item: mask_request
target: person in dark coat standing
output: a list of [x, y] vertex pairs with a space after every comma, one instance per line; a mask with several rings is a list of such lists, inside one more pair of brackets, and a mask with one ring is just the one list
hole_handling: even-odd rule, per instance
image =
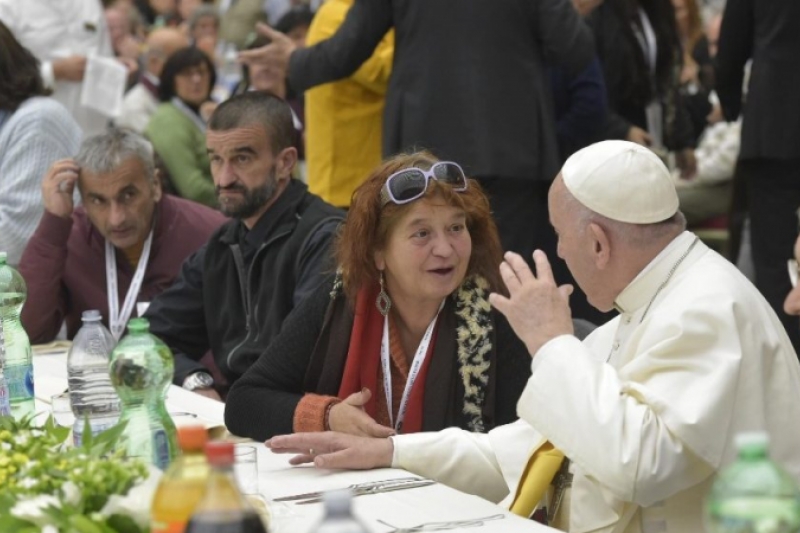
[[384, 110], [383, 156], [425, 147], [440, 158], [461, 162], [467, 175], [477, 178], [489, 197], [504, 249], [518, 252], [530, 261], [533, 249], [541, 248], [555, 256], [555, 237], [548, 221], [546, 192], [558, 169], [559, 155], [548, 78], [543, 58], [564, 66], [571, 75], [581, 72], [594, 57], [593, 37], [569, 0], [510, 0], [494, 3], [466, 0], [455, 5], [449, 0], [356, 0], [342, 26], [332, 38], [305, 49], [296, 49], [289, 38], [261, 24], [258, 29], [273, 40], [264, 48], [240, 53], [245, 62], [264, 62], [287, 73], [288, 85], [297, 91], [349, 76], [368, 58], [390, 27], [396, 30], [396, 51]]
[[[800, 64], [800, 3], [795, 0], [728, 0], [722, 24], [717, 58], [716, 88], [726, 119], [732, 121], [743, 115], [742, 135], [738, 169], [745, 185], [752, 240], [752, 249], [757, 286], [781, 319], [788, 332], [796, 351], [800, 351], [800, 327], [797, 320], [783, 312], [783, 300], [791, 288], [786, 262], [793, 257], [793, 245], [798, 232], [797, 210], [800, 205]], [[747, 93], [747, 103], [743, 106], [743, 88], [745, 64], [753, 59]]]

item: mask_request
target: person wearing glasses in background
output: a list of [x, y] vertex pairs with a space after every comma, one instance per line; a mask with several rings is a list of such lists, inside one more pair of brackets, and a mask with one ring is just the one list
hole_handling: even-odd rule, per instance
[[355, 192], [344, 228], [335, 245], [339, 271], [287, 319], [279, 336], [229, 392], [225, 412], [225, 424], [233, 434], [263, 440], [282, 433], [330, 430], [376, 437], [456, 426], [481, 433], [516, 418], [516, 405], [530, 371], [527, 351], [501, 315], [491, 309], [487, 295], [502, 288], [497, 268], [503, 255], [487, 198], [475, 182], [467, 179], [458, 163], [438, 161], [429, 153], [422, 152], [394, 157], [381, 164]]

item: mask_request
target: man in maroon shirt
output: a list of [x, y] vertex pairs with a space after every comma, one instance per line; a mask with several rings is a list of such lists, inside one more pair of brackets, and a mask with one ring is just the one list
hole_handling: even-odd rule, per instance
[[[72, 339], [80, 327], [82, 311], [98, 308], [115, 337], [120, 337], [129, 318], [137, 316], [136, 304], [150, 300], [171, 285], [185, 259], [206, 243], [211, 234], [226, 220], [220, 213], [199, 204], [162, 194], [150, 143], [129, 129], [109, 129], [105, 133], [85, 139], [76, 158], [54, 162], [43, 181], [42, 190], [45, 211], [37, 229], [24, 251], [19, 269], [28, 284], [28, 300], [22, 311], [22, 321], [32, 343], [48, 342], [58, 334], [62, 322], [66, 322], [68, 338]], [[84, 205], [74, 208], [73, 193], [77, 184]]]

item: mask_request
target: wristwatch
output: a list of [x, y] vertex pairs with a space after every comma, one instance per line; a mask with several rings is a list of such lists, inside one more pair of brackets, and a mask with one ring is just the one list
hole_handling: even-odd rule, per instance
[[182, 385], [182, 388], [192, 391], [198, 389], [203, 389], [212, 388], [214, 381], [212, 376], [208, 372], [198, 371], [186, 377]]

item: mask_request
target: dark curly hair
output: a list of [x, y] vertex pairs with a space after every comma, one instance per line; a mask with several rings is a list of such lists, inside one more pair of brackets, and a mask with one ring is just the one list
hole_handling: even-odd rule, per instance
[[175, 79], [180, 73], [189, 68], [198, 66], [205, 63], [208, 69], [210, 75], [209, 84], [209, 94], [216, 84], [216, 72], [214, 63], [204, 52], [193, 46], [177, 50], [165, 62], [160, 79], [159, 92], [159, 100], [163, 102], [168, 102], [176, 95], [175, 88]]
[[47, 96], [51, 92], [45, 87], [39, 71], [39, 62], [30, 51], [20, 44], [5, 24], [0, 21], [0, 110], [5, 110], [13, 112], [26, 100], [34, 96]]
[[[338, 265], [342, 268], [344, 290], [350, 302], [354, 302], [359, 289], [370, 284], [378, 284], [379, 275], [374, 260], [374, 251], [384, 249], [391, 231], [415, 203], [400, 205], [391, 203], [381, 206], [380, 192], [389, 175], [406, 168], [429, 168], [439, 160], [427, 151], [413, 153], [397, 155], [385, 161], [355, 190], [345, 223], [337, 239], [335, 252]], [[472, 241], [472, 249], [466, 276], [479, 275], [486, 279], [494, 292], [505, 292], [499, 273], [499, 266], [502, 260], [502, 250], [496, 226], [491, 214], [488, 199], [476, 181], [470, 180], [466, 191], [456, 192], [448, 185], [431, 180], [424, 198], [440, 198], [448, 205], [463, 209], [466, 214], [466, 222]]]

